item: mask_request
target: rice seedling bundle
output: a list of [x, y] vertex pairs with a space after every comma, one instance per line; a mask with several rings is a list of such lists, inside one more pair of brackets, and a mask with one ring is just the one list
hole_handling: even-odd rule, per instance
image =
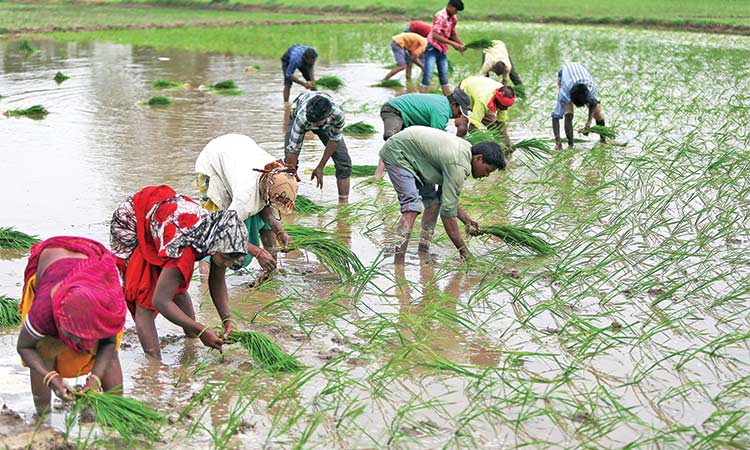
[[20, 117], [24, 116], [32, 118], [41, 118], [45, 116], [49, 113], [44, 106], [40, 105], [34, 105], [29, 108], [25, 109], [21, 109], [9, 110], [5, 112], [5, 115], [11, 117]]
[[402, 88], [405, 86], [399, 81], [401, 80], [392, 79], [388, 79], [390, 80], [384, 80], [378, 83], [372, 85], [372, 87], [394, 88]]
[[15, 299], [0, 294], [0, 328], [17, 326], [21, 324], [21, 315], [19, 311], [19, 302]]
[[497, 224], [480, 228], [482, 234], [490, 234], [500, 238], [510, 245], [521, 246], [531, 249], [541, 255], [551, 255], [555, 253], [554, 248], [544, 240], [534, 234], [534, 230], [517, 226], [502, 224]]
[[165, 96], [153, 96], [146, 102], [150, 106], [161, 106], [170, 105], [173, 103], [171, 99]]
[[526, 97], [526, 90], [524, 85], [523, 84], [513, 85], [513, 89], [516, 94], [517, 98], [521, 99], [525, 99]]
[[484, 129], [474, 129], [463, 138], [469, 141], [473, 145], [483, 142], [489, 141], [499, 143], [503, 143], [504, 139], [502, 133], [496, 130]]
[[316, 214], [321, 212], [326, 208], [316, 203], [309, 198], [303, 195], [298, 194], [295, 200], [294, 211], [299, 213], [306, 214]]
[[551, 150], [547, 144], [545, 140], [537, 138], [531, 138], [529, 139], [522, 140], [513, 144], [513, 148], [517, 150], [519, 149], [524, 151], [529, 154], [533, 157], [537, 159], [542, 159], [546, 156], [551, 155]]
[[317, 87], [334, 91], [338, 91], [342, 86], [343, 88], [344, 83], [342, 79], [336, 76], [325, 76], [320, 78], [315, 81], [315, 86]]
[[463, 47], [466, 49], [485, 49], [490, 47], [493, 45], [491, 40], [486, 38], [481, 38], [470, 42]]
[[238, 343], [246, 350], [253, 361], [264, 366], [266, 370], [271, 372], [290, 373], [300, 370], [303, 366], [297, 359], [287, 353], [267, 336], [261, 333], [248, 331], [232, 331], [225, 342], [229, 344]]
[[161, 438], [160, 426], [166, 421], [165, 417], [138, 400], [105, 392], [86, 391], [88, 392], [75, 392], [76, 403], [75, 410], [80, 410], [89, 407], [94, 411], [96, 424], [114, 428], [124, 440], [131, 442], [140, 438], [150, 441], [155, 441]]
[[184, 86], [182, 85], [184, 84], [169, 80], [160, 79], [151, 83], [151, 87], [155, 89], [163, 89], [179, 87]]
[[236, 83], [234, 81], [230, 80], [226, 80], [221, 82], [210, 85], [208, 87], [212, 89], [218, 90], [233, 89], [237, 89], [238, 87]]
[[598, 134], [605, 138], [612, 139], [616, 138], [616, 130], [612, 127], [603, 126], [599, 125], [595, 125], [588, 128], [588, 132]]
[[19, 46], [19, 51], [28, 54], [39, 52], [40, 50], [32, 45], [28, 40], [23, 40]]
[[216, 90], [216, 93], [221, 95], [230, 96], [234, 96], [241, 95], [245, 92], [244, 91], [236, 89], [223, 89], [219, 90]]
[[55, 75], [53, 79], [55, 82], [59, 84], [70, 78], [70, 77], [66, 75], [59, 71], [55, 74]]
[[[357, 177], [367, 177], [372, 176], [375, 174], [377, 167], [376, 165], [352, 165], [352, 172], [351, 176], [356, 178]], [[335, 175], [335, 166], [325, 166], [323, 173], [326, 176], [331, 176]]]
[[347, 135], [360, 136], [368, 136], [376, 133], [377, 131], [373, 126], [362, 121], [360, 121], [355, 123], [348, 125], [343, 128], [342, 132]]
[[40, 242], [40, 240], [35, 236], [29, 235], [20, 231], [16, 230], [12, 227], [0, 227], [0, 250], [17, 250], [28, 251], [33, 244]]
[[321, 264], [329, 270], [335, 273], [342, 279], [351, 278], [356, 272], [364, 270], [364, 266], [358, 257], [347, 248], [341, 241], [337, 239], [330, 233], [308, 227], [293, 225], [286, 225], [285, 229], [291, 238], [288, 250], [305, 250], [312, 253], [320, 260]]

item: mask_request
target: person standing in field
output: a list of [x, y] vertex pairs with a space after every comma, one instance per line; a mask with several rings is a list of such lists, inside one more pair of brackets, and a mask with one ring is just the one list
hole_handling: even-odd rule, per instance
[[464, 6], [462, 0], [450, 0], [445, 8], [437, 12], [434, 17], [432, 26], [432, 30], [428, 37], [428, 44], [425, 53], [425, 60], [423, 72], [422, 85], [419, 92], [426, 92], [429, 87], [431, 82], [433, 69], [437, 66], [438, 75], [442, 91], [446, 97], [450, 92], [448, 85], [448, 62], [447, 53], [450, 45], [460, 52], [464, 52], [464, 47], [463, 43], [455, 31], [457, 22], [457, 13], [463, 10]]
[[442, 220], [446, 232], [462, 257], [468, 258], [470, 254], [460, 233], [457, 219], [465, 224], [468, 234], [479, 235], [479, 225], [458, 205], [461, 189], [467, 177], [482, 178], [488, 176], [492, 171], [505, 169], [505, 160], [498, 144], [494, 142], [484, 142], [474, 145], [463, 139], [452, 135], [444, 131], [422, 126], [412, 126], [391, 137], [381, 149], [380, 154], [398, 198], [402, 215], [397, 228], [395, 244], [396, 255], [405, 254], [416, 217], [425, 209], [421, 222], [420, 251], [429, 251], [438, 215]]
[[[286, 104], [289, 100], [292, 83], [296, 83], [308, 89], [313, 89], [315, 84], [314, 69], [314, 65], [318, 57], [317, 51], [311, 47], [302, 45], [294, 44], [285, 52], [281, 59], [284, 82], [283, 100]], [[299, 70], [306, 81], [303, 81], [294, 76], [295, 70]]]
[[384, 82], [405, 69], [407, 83], [411, 80], [412, 65], [415, 64], [424, 70], [424, 65], [419, 61], [427, 46], [427, 39], [415, 33], [405, 33], [407, 32], [393, 36], [390, 45], [395, 59], [396, 65], [383, 79]]
[[506, 148], [506, 155], [510, 154], [513, 150], [508, 131], [508, 108], [515, 103], [516, 97], [513, 89], [487, 77], [472, 76], [465, 79], [460, 83], [460, 87], [465, 90], [471, 100], [471, 107], [472, 113], [469, 119], [469, 131], [485, 127], [490, 130], [496, 130], [502, 133]]
[[296, 169], [306, 132], [311, 131], [316, 134], [325, 147], [323, 154], [318, 165], [312, 172], [311, 180], [316, 179], [317, 187], [323, 188], [323, 169], [330, 158], [334, 161], [339, 201], [348, 201], [352, 163], [342, 133], [345, 122], [344, 110], [327, 94], [307, 91], [301, 94], [296, 98], [290, 110], [290, 115], [286, 123], [285, 148], [285, 162]]
[[414, 21], [409, 22], [405, 28], [404, 32], [409, 32], [418, 34], [423, 37], [427, 38], [432, 30], [432, 25], [429, 23], [417, 20], [412, 20]]
[[[467, 122], [470, 106], [470, 100], [467, 94], [459, 88], [455, 88], [453, 92], [447, 96], [432, 94], [407, 94], [396, 97], [388, 101], [381, 109], [380, 114], [384, 124], [384, 131], [383, 138], [386, 142], [390, 137], [404, 129], [414, 125], [427, 126], [444, 131], [448, 122], [453, 117], [457, 130], [456, 136], [463, 137], [467, 131]], [[380, 160], [374, 177], [379, 179], [382, 175], [384, 170], [383, 160]]]
[[511, 58], [504, 42], [500, 40], [493, 40], [491, 46], [483, 50], [482, 63], [478, 76], [490, 77], [490, 73], [493, 72], [502, 78], [502, 85], [508, 85], [509, 78], [513, 83], [515, 87], [523, 84], [516, 71]]
[[[562, 151], [562, 144], [560, 134], [560, 119], [564, 117], [565, 133], [569, 148], [574, 146], [573, 126], [574, 107], [588, 106], [588, 115], [585, 127], [577, 131], [586, 136], [592, 120], [598, 125], [605, 126], [605, 120], [603, 112], [598, 96], [596, 84], [585, 66], [579, 63], [569, 63], [562, 66], [557, 75], [559, 92], [556, 105], [552, 115], [552, 127], [556, 144], [554, 149]], [[605, 142], [603, 135], [600, 142]]]

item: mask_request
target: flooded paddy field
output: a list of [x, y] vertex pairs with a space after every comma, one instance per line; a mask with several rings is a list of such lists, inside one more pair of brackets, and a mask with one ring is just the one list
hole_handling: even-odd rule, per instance
[[[459, 261], [445, 233], [438, 233], [430, 255], [418, 255], [414, 241], [404, 261], [395, 261], [389, 248], [399, 214], [392, 186], [354, 179], [349, 205], [337, 205], [334, 177], [327, 177], [322, 193], [303, 177], [300, 192], [330, 208], [318, 215], [285, 216], [283, 220], [339, 232], [368, 269], [345, 283], [326, 273], [310, 255], [281, 256], [279, 273], [259, 290], [246, 287], [258, 268], [229, 277], [231, 305], [244, 320], [239, 327], [265, 332], [304, 362], [306, 370], [290, 375], [271, 375], [252, 366], [241, 350], [209, 351], [165, 320], [158, 319], [164, 364], [145, 358], [129, 318], [121, 351], [125, 394], [148, 402], [170, 419], [156, 448], [581, 448], [746, 448], [750, 446], [750, 231], [750, 153], [748, 53], [750, 38], [586, 27], [460, 23], [463, 41], [484, 35], [504, 39], [526, 87], [527, 99], [511, 108], [511, 139], [551, 138], [550, 116], [556, 97], [556, 72], [564, 61], [584, 61], [597, 82], [607, 121], [620, 132], [614, 145], [600, 145], [592, 136], [541, 161], [517, 150], [506, 172], [466, 184], [461, 203], [481, 224], [510, 223], [540, 230], [558, 252], [542, 259], [488, 238], [471, 239], [472, 261]], [[0, 110], [43, 104], [51, 113], [44, 119], [0, 118], [0, 155], [3, 161], [1, 224], [45, 237], [76, 233], [108, 243], [111, 212], [123, 199], [145, 185], [165, 183], [194, 196], [193, 165], [198, 152], [211, 138], [230, 131], [248, 134], [273, 155], [282, 156], [284, 110], [279, 62], [267, 48], [222, 48], [222, 44], [251, 39], [241, 27], [209, 31], [226, 37], [213, 49], [190, 50], [196, 30], [109, 33], [89, 41], [85, 32], [31, 40], [40, 52], [27, 58], [17, 51], [19, 41], [1, 41]], [[343, 104], [349, 124], [361, 120], [383, 131], [378, 109], [398, 91], [369, 87], [386, 73], [389, 39], [399, 26], [355, 25], [338, 37], [335, 30], [303, 26], [295, 28], [322, 51], [315, 75], [338, 75], [347, 85], [333, 96]], [[28, 369], [21, 368], [15, 348], [18, 329], [0, 331], [0, 401], [33, 425]], [[100, 432], [88, 439], [88, 425], [66, 426], [64, 409], [53, 412], [50, 424], [77, 447], [122, 448], [122, 443]], [[16, 253], [0, 255], [0, 294], [19, 297], [25, 259]], [[382, 137], [346, 138], [354, 164], [376, 164]], [[451, 51], [452, 85], [479, 68], [480, 52], [468, 51], [462, 56]], [[219, 326], [219, 319], [200, 280], [190, 286], [200, 321]], [[244, 94], [224, 97], [197, 87], [227, 79], [235, 80]], [[301, 155], [301, 169], [313, 168], [320, 156], [321, 144], [310, 138]], [[189, 83], [187, 88], [156, 92], [148, 86], [157, 78]], [[170, 108], [151, 108], [138, 104], [159, 93], [175, 100]], [[51, 79], [58, 70], [72, 78], [58, 85]], [[576, 111], [576, 129], [586, 120]], [[4, 441], [12, 427], [0, 427]], [[169, 33], [170, 46], [158, 34]]]

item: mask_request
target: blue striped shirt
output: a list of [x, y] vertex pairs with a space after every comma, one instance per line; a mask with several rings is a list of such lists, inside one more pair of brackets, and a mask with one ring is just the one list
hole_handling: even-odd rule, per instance
[[327, 97], [332, 102], [332, 107], [331, 114], [323, 125], [319, 128], [323, 133], [327, 133], [330, 140], [337, 142], [341, 140], [341, 134], [345, 121], [344, 110], [334, 102], [330, 95], [313, 91], [306, 91], [298, 96], [293, 105], [290, 120], [293, 120], [289, 142], [286, 148], [286, 152], [293, 153], [300, 153], [303, 144], [305, 133], [312, 129], [312, 125], [307, 121], [306, 114], [306, 105], [312, 98], [319, 95]]
[[305, 64], [303, 56], [306, 51], [312, 47], [295, 44], [288, 49], [282, 57], [283, 62], [287, 63], [286, 69], [284, 75], [287, 78], [292, 76], [295, 70], [300, 69]]
[[568, 63], [563, 66], [558, 73], [558, 80], [560, 87], [556, 105], [552, 115], [553, 118], [560, 119], [563, 117], [566, 104], [571, 103], [570, 92], [572, 88], [575, 84], [583, 84], [587, 86], [589, 90], [589, 98], [587, 102], [588, 105], [595, 105], [599, 103], [596, 85], [586, 67], [579, 63]]

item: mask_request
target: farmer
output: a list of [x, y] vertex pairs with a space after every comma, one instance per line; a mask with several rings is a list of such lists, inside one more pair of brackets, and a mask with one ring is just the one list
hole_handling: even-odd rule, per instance
[[[242, 267], [248, 265], [254, 256], [266, 274], [276, 269], [275, 248], [277, 239], [286, 248], [290, 238], [275, 215], [281, 210], [288, 214], [293, 212], [295, 199], [297, 194], [297, 178], [294, 168], [275, 158], [262, 149], [251, 137], [240, 134], [226, 134], [211, 140], [199, 154], [195, 164], [195, 170], [199, 176], [197, 182], [201, 195], [201, 206], [211, 212], [222, 210], [236, 210], [239, 219], [244, 221], [248, 232], [247, 256]], [[200, 263], [201, 271], [208, 270], [209, 262], [208, 258]]]
[[[318, 54], [314, 48], [307, 46], [295, 44], [290, 47], [284, 54], [281, 59], [284, 78], [284, 84], [283, 99], [286, 104], [289, 100], [291, 87], [293, 82], [298, 84], [308, 89], [313, 89], [315, 84], [314, 67]], [[299, 70], [306, 81], [303, 81], [293, 75], [295, 70]]]
[[333, 101], [331, 97], [327, 94], [312, 92], [302, 92], [293, 103], [287, 125], [285, 140], [285, 162], [296, 169], [298, 165], [298, 158], [302, 148], [305, 132], [312, 131], [326, 147], [318, 165], [312, 172], [311, 180], [316, 179], [318, 187], [322, 189], [323, 183], [323, 170], [328, 160], [333, 159], [335, 166], [339, 202], [347, 201], [350, 187], [350, 178], [352, 169], [351, 160], [342, 133], [345, 119], [343, 109]]
[[483, 127], [501, 132], [506, 146], [506, 155], [512, 153], [512, 145], [508, 133], [508, 108], [514, 104], [516, 97], [513, 89], [487, 77], [472, 76], [465, 79], [460, 83], [460, 87], [465, 90], [471, 100], [472, 115], [469, 119], [469, 131]]
[[463, 10], [464, 6], [462, 0], [449, 0], [447, 6], [435, 14], [432, 26], [432, 31], [428, 38], [428, 44], [425, 53], [425, 60], [424, 64], [422, 84], [419, 92], [426, 92], [431, 82], [433, 69], [437, 64], [438, 75], [442, 91], [447, 96], [450, 92], [448, 85], [448, 64], [447, 53], [450, 45], [460, 52], [464, 52], [464, 46], [461, 40], [455, 32], [457, 21], [457, 13]]
[[117, 352], [126, 318], [126, 305], [118, 275], [115, 256], [98, 242], [80, 237], [54, 237], [34, 245], [31, 249], [24, 276], [23, 296], [20, 305], [23, 321], [17, 344], [17, 350], [22, 359], [22, 363], [30, 368], [31, 387], [37, 414], [44, 415], [49, 409], [52, 390], [61, 399], [70, 400], [73, 390], [63, 379], [88, 374], [83, 390], [120, 391], [123, 379], [121, 366]]
[[412, 20], [414, 21], [409, 22], [405, 28], [404, 32], [409, 32], [418, 34], [423, 37], [427, 38], [432, 30], [432, 25], [429, 23], [417, 20]]
[[516, 71], [504, 42], [500, 40], [492, 40], [492, 46], [483, 50], [482, 64], [479, 75], [489, 77], [491, 71], [502, 78], [502, 85], [508, 85], [509, 77], [515, 86], [522, 85], [522, 82]]
[[397, 66], [390, 71], [383, 79], [383, 81], [387, 80], [396, 74], [406, 69], [406, 78], [407, 82], [411, 80], [412, 64], [417, 64], [420, 68], [424, 70], [424, 66], [419, 59], [423, 54], [427, 46], [427, 39], [415, 33], [401, 33], [393, 37], [390, 44]]
[[[585, 127], [577, 131], [586, 136], [593, 118], [597, 125], [605, 126], [605, 120], [598, 96], [596, 85], [585, 66], [579, 63], [569, 63], [562, 66], [557, 76], [559, 92], [556, 105], [552, 115], [552, 127], [556, 144], [554, 149], [562, 151], [562, 144], [560, 136], [560, 118], [565, 118], [564, 126], [569, 148], [573, 147], [574, 143], [573, 130], [573, 116], [574, 111], [573, 104], [577, 107], [588, 106], [588, 115]], [[603, 135], [600, 142], [605, 142]]]
[[[455, 88], [453, 93], [447, 96], [432, 94], [408, 94], [396, 97], [387, 102], [381, 109], [380, 114], [384, 124], [384, 131], [383, 138], [386, 142], [393, 135], [408, 127], [415, 125], [427, 126], [444, 131], [450, 118], [454, 118], [457, 130], [456, 136], [462, 137], [466, 134], [470, 100], [467, 94], [459, 88]], [[383, 161], [380, 160], [375, 175], [376, 179], [381, 177], [384, 169]]]
[[[224, 339], [233, 328], [228, 302], [225, 280], [226, 267], [239, 268], [245, 260], [247, 249], [247, 229], [234, 210], [209, 212], [188, 197], [179, 194], [167, 185], [144, 187], [120, 205], [114, 212], [111, 225], [111, 248], [118, 259], [117, 264], [124, 282], [125, 300], [130, 311], [134, 316], [138, 337], [145, 353], [157, 359], [161, 358], [159, 340], [154, 320], [157, 313], [163, 314], [166, 319], [182, 327], [187, 337], [199, 337], [203, 345], [220, 350]], [[221, 337], [210, 328], [196, 321], [193, 306], [187, 290], [191, 281], [195, 262], [207, 256], [212, 256], [208, 282], [210, 295], [223, 323], [223, 333]]]
[[456, 219], [464, 223], [470, 236], [479, 234], [479, 224], [473, 220], [459, 207], [459, 198], [462, 185], [469, 175], [478, 178], [487, 177], [492, 171], [505, 168], [505, 161], [499, 145], [493, 142], [484, 142], [473, 146], [467, 141], [443, 131], [421, 126], [412, 126], [390, 138], [381, 149], [380, 154], [398, 197], [402, 214], [396, 233], [395, 249], [397, 254], [405, 253], [415, 220], [422, 210], [420, 197], [425, 208], [422, 220], [419, 251], [428, 251], [439, 213], [446, 232], [464, 259], [470, 256], [460, 232]]

